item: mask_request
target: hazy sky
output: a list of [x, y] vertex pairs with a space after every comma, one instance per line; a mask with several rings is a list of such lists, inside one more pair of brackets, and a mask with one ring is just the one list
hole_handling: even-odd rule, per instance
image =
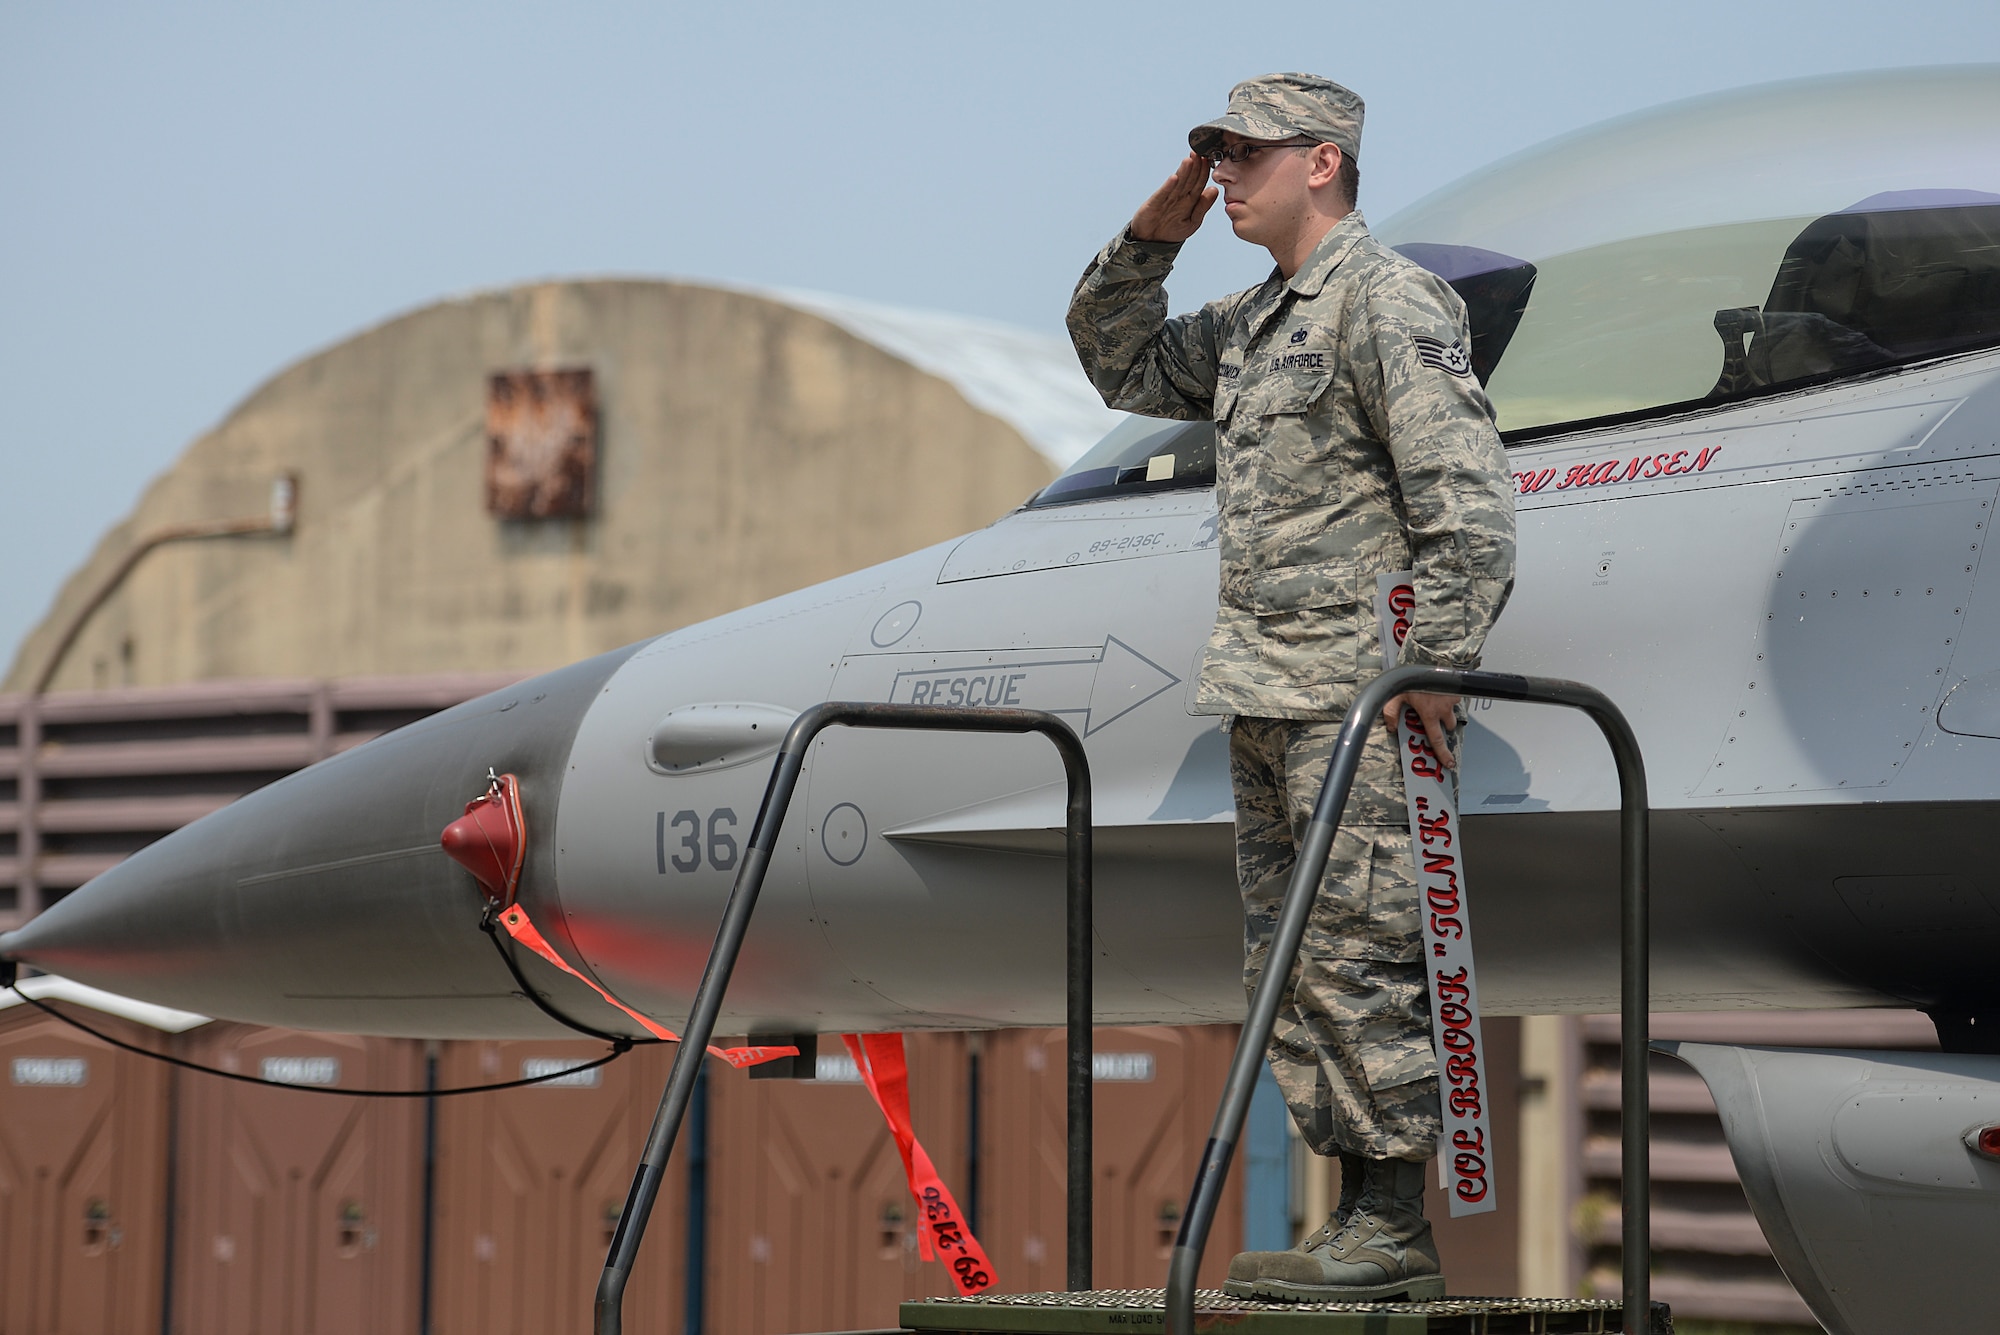
[[[1991, 0], [1887, 8], [1880, 3], [1468, 4], [892, 4], [683, 6], [660, 4], [103, 4], [0, 0], [0, 486], [0, 652], [7, 656], [100, 535], [195, 436], [282, 366], [386, 317], [456, 292], [563, 274], [655, 274], [798, 287], [984, 316], [1056, 332], [1074, 276], [1183, 151], [1188, 126], [1219, 113], [1232, 81], [1274, 69], [1311, 69], [1347, 82], [1368, 99], [1361, 205], [1377, 219], [1488, 160], [1610, 115], [1746, 83], [1877, 66], [2000, 59]], [[1256, 282], [1269, 262], [1214, 224], [1190, 245], [1173, 282], [1177, 305]]]

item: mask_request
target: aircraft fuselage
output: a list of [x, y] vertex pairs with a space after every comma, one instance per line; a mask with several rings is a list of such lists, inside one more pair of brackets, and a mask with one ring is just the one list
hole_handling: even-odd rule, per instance
[[[435, 1036], [547, 1032], [477, 931], [481, 894], [436, 842], [491, 768], [520, 773], [531, 836], [521, 902], [571, 959], [632, 1005], [669, 1021], [683, 1015], [768, 773], [768, 760], [669, 771], [652, 746], [663, 717], [690, 704], [762, 704], [771, 718], [831, 698], [1055, 710], [1083, 734], [1095, 777], [1099, 1016], [1107, 1022], [1192, 1023], [1241, 1017], [1240, 940], [1224, 733], [1189, 707], [1218, 579], [1212, 492], [1194, 490], [1023, 510], [969, 536], [478, 699], [273, 785], [138, 854], [6, 941], [8, 953], [80, 979], [212, 1015], [308, 1027]], [[2000, 595], [1977, 581], [2000, 476], [2000, 354], [1987, 352], [1672, 418], [1567, 433], [1514, 446], [1521, 556], [1515, 596], [1489, 642], [1485, 667], [1586, 680], [1626, 710], [1645, 749], [1654, 815], [1654, 981], [1656, 1009], [1902, 1005], [1981, 1009], [2000, 902], [1984, 837], [2000, 795]], [[814, 746], [724, 1018], [724, 1028], [781, 1032], [1050, 1024], [1062, 1017], [1061, 769], [1039, 738], [835, 732]], [[1616, 1004], [1615, 773], [1588, 721], [1558, 711], [1477, 701], [1464, 750], [1469, 875], [1486, 1007], [1495, 1014], [1606, 1010]], [[532, 960], [531, 977], [574, 1012], [608, 1022], [601, 1001]]]

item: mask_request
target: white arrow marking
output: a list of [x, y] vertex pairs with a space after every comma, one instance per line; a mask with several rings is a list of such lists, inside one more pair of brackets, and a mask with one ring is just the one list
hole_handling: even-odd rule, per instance
[[890, 702], [978, 708], [1033, 708], [1071, 718], [1088, 737], [1178, 684], [1181, 679], [1114, 637], [1097, 648], [1057, 648], [1035, 651], [1003, 651], [941, 659], [928, 667], [906, 669], [895, 674], [888, 693]]

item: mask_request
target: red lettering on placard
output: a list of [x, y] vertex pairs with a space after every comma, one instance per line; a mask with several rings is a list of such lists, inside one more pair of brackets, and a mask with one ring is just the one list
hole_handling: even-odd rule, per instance
[[[1554, 490], [1560, 491], [1575, 487], [1608, 485], [1704, 472], [1720, 453], [1723, 446], [1704, 446], [1689, 463], [1689, 451], [1682, 450], [1623, 458], [1607, 459], [1569, 466], [1560, 481], [1555, 482]], [[1519, 495], [1538, 493], [1556, 477], [1556, 468], [1512, 474]]]
[[[1470, 949], [1455, 811], [1447, 793], [1416, 792], [1416, 776], [1442, 778], [1442, 768], [1414, 710], [1404, 710], [1401, 733], [1405, 774], [1411, 785], [1409, 799], [1412, 841], [1425, 910], [1425, 926], [1433, 957], [1441, 962], [1430, 978], [1434, 1039], [1452, 1144], [1440, 1149], [1449, 1156], [1455, 1211], [1467, 1213], [1489, 1208], [1492, 1168], [1484, 1128], [1483, 1064], [1471, 966], [1463, 952]], [[1642, 475], [1652, 459], [1639, 456], [1574, 468], [1557, 488], [1634, 480]]]
[[[1442, 1075], [1452, 1088], [1447, 1104], [1458, 1117], [1476, 1119], [1482, 1116], [1482, 1097], [1479, 1085], [1478, 1042], [1472, 1030], [1477, 1018], [1470, 1008], [1469, 970], [1463, 967], [1451, 973], [1436, 971], [1432, 981], [1440, 1043], [1451, 1055], [1445, 1059]], [[1455, 1192], [1468, 1203], [1484, 1199], [1487, 1168], [1483, 1129], [1475, 1128], [1469, 1132], [1462, 1128], [1453, 1133], [1453, 1146], [1461, 1152], [1454, 1156]]]
[[1390, 591], [1387, 601], [1393, 618], [1391, 629], [1394, 644], [1399, 648], [1406, 640], [1413, 622], [1413, 611], [1416, 604], [1416, 598], [1413, 587], [1407, 584], [1399, 584]]
[[1417, 726], [1412, 726], [1411, 720], [1405, 719], [1405, 731], [1408, 737], [1407, 746], [1412, 758], [1410, 767], [1417, 775], [1442, 781], [1443, 770], [1419, 722]]

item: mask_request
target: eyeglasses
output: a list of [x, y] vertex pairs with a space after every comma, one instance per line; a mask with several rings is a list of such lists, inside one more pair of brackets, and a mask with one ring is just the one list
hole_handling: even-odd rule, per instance
[[1317, 146], [1317, 141], [1280, 143], [1245, 143], [1213, 149], [1204, 155], [1212, 169], [1221, 165], [1224, 161], [1240, 165], [1262, 151], [1276, 149], [1310, 149]]

